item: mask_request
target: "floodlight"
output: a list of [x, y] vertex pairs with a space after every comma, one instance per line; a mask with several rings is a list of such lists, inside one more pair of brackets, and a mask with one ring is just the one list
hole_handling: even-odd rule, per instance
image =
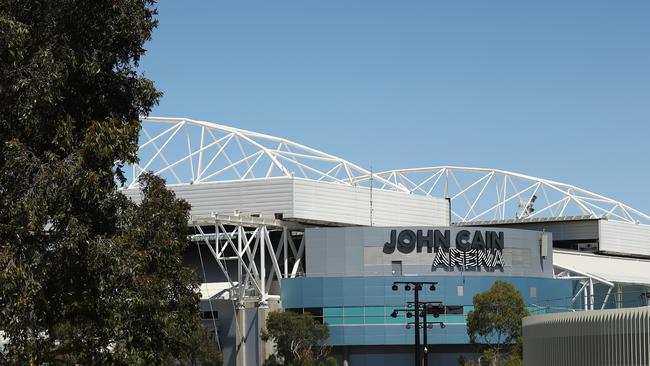
[[436, 291], [436, 285], [434, 284], [432, 284], [429, 289], [431, 291]]
[[444, 323], [441, 323], [440, 327], [441, 325], [441, 328], [445, 329], [444, 328], [446, 327]]
[[390, 315], [392, 318], [396, 318], [398, 314], [397, 315], [397, 311], [394, 310]]
[[413, 316], [414, 315], [410, 312], [407, 312], [407, 318], [412, 318]]
[[444, 306], [441, 304], [436, 304], [438, 305], [433, 305], [428, 309], [430, 314], [431, 314], [435, 317], [433, 318], [438, 318], [440, 315], [444, 310]]
[[408, 291], [412, 290], [411, 289], [411, 286], [408, 284], [405, 285], [405, 290]]
[[392, 290], [395, 291], [399, 290], [398, 289], [398, 286], [395, 284], [392, 285]]

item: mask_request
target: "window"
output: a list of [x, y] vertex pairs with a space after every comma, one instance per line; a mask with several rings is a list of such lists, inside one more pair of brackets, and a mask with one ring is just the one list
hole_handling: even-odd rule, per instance
[[215, 309], [215, 311], [203, 311], [201, 315], [201, 318], [204, 319], [218, 319], [218, 313]]
[[304, 313], [308, 313], [315, 317], [322, 317], [323, 315], [323, 308], [304, 308]]
[[450, 305], [434, 304], [436, 303], [428, 305], [430, 306], [427, 309], [427, 314], [450, 315], [464, 315], [464, 307], [461, 305]]
[[392, 275], [397, 276], [401, 276], [402, 274], [402, 261], [392, 261], [391, 263], [392, 271]]
[[464, 311], [463, 306], [455, 305], [449, 305], [445, 306], [445, 314], [452, 315], [463, 315]]
[[537, 297], [537, 291], [536, 287], [530, 287], [530, 297]]
[[459, 297], [463, 297], [464, 295], [464, 286], [460, 285], [461, 286], [457, 286], [457, 296]]
[[286, 307], [285, 312], [291, 312], [299, 314], [309, 314], [314, 319], [320, 323], [323, 323], [323, 308], [287, 308]]

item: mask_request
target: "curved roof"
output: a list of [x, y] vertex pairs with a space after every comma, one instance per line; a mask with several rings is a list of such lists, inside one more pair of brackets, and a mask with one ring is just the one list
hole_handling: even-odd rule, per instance
[[[128, 174], [129, 188], [137, 187], [137, 178], [145, 171], [151, 171], [167, 179], [169, 184], [195, 184], [225, 181], [294, 177], [347, 185], [356, 185], [355, 181], [370, 174], [367, 170], [346, 160], [283, 138], [212, 123], [184, 118], [171, 118], [149, 117], [143, 119], [138, 155], [141, 162], [132, 166]], [[403, 191], [400, 186], [393, 186], [390, 182], [380, 179], [382, 184], [394, 190]]]
[[[392, 170], [374, 174], [379, 178], [390, 182], [392, 186], [380, 186], [387, 190], [396, 185], [412, 194], [451, 198], [452, 222], [469, 222], [516, 219], [521, 220], [531, 220], [539, 218], [604, 218], [615, 221], [650, 224], [650, 216], [614, 199], [568, 184], [523, 174], [496, 169], [450, 166]], [[369, 180], [370, 176], [361, 179]]]
[[145, 171], [152, 171], [166, 179], [170, 185], [184, 185], [231, 181], [291, 177], [351, 186], [362, 186], [417, 195], [450, 198], [453, 222], [470, 222], [494, 220], [579, 217], [602, 218], [617, 221], [650, 224], [650, 216], [618, 201], [572, 185], [527, 175], [496, 169], [447, 166], [393, 170], [372, 174], [367, 170], [342, 158], [278, 137], [202, 121], [183, 118], [144, 117], [139, 152], [140, 163], [133, 165], [127, 173], [130, 188], [137, 187], [137, 177]]

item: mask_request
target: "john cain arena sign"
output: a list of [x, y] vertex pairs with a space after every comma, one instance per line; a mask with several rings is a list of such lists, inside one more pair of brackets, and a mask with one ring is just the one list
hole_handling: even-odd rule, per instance
[[460, 266], [465, 268], [483, 266], [488, 268], [503, 267], [504, 232], [476, 230], [472, 232], [468, 230], [459, 230], [453, 238], [450, 230], [407, 230], [391, 230], [390, 241], [384, 244], [383, 253], [392, 254], [396, 250], [407, 255], [415, 251], [420, 254], [424, 249], [428, 253], [434, 254], [433, 267], [442, 266], [451, 267]]

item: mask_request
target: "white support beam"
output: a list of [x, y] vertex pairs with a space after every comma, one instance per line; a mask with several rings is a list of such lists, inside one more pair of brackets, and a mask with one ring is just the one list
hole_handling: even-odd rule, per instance
[[582, 293], [583, 297], [583, 306], [584, 310], [592, 310], [596, 309], [595, 304], [595, 294], [594, 283], [600, 283], [609, 287], [608, 291], [600, 308], [602, 309], [605, 307], [612, 289], [614, 288], [615, 284], [600, 277], [569, 267], [557, 264], [554, 264], [555, 270], [556, 273], [559, 268], [559, 272], [555, 274], [555, 278], [574, 281], [578, 280], [582, 285], [571, 300], [572, 305]]
[[[304, 244], [302, 240], [297, 248], [291, 235], [294, 231], [300, 232], [304, 230], [303, 226], [293, 223], [280, 220], [273, 220], [254, 217], [220, 215], [216, 214], [210, 217], [196, 218], [190, 223], [199, 234], [190, 236], [192, 240], [208, 248], [219, 269], [227, 279], [232, 288], [231, 297], [239, 303], [252, 302], [259, 306], [266, 306], [269, 298], [278, 295], [270, 293], [272, 281], [296, 276], [304, 251]], [[232, 263], [230, 269], [237, 268], [237, 278], [231, 278], [228, 269], [228, 262]], [[291, 268], [289, 261], [291, 253], [297, 259]], [[204, 228], [214, 227], [215, 232], [206, 234]], [[235, 254], [225, 256], [226, 250]], [[210, 261], [201, 265], [211, 265]]]

